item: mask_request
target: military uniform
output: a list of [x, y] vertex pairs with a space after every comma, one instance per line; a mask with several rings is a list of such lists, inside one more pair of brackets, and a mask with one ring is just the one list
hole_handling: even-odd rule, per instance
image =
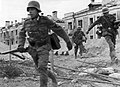
[[[28, 39], [29, 43], [28, 52], [32, 57], [34, 61], [37, 68], [36, 68], [37, 70], [40, 74], [40, 87], [47, 87], [48, 76], [49, 77], [52, 79], [53, 83], [56, 83], [57, 85], [57, 82], [53, 73], [48, 70], [47, 69], [47, 65], [49, 61], [49, 52], [51, 49], [49, 34], [48, 35], [49, 30], [51, 30], [61, 37], [62, 38], [64, 39], [68, 46], [69, 44], [70, 46], [70, 40], [66, 33], [65, 32], [60, 26], [56, 24], [51, 20], [44, 16], [38, 16], [38, 17], [32, 20], [33, 19], [28, 19], [24, 22], [23, 27], [20, 32], [19, 35], [19, 43], [18, 47], [24, 47], [25, 42], [27, 34], [29, 38]], [[71, 47], [70, 49], [72, 49]]]
[[86, 40], [83, 38], [86, 38], [84, 33], [85, 32], [81, 31], [81, 28], [79, 31], [79, 29], [76, 31], [75, 31], [72, 37], [73, 42], [76, 44], [74, 48], [75, 58], [77, 58], [77, 52], [79, 47], [80, 49], [79, 53], [80, 55], [81, 57], [82, 55], [82, 53], [86, 51], [85, 46], [84, 48], [83, 42]]
[[[101, 24], [103, 28], [102, 29], [102, 35], [105, 39], [109, 46], [110, 50], [110, 54], [111, 60], [112, 62], [116, 62], [117, 58], [116, 59], [115, 48], [116, 40], [117, 30], [113, 27], [114, 25], [114, 23], [116, 19], [113, 15], [109, 14], [105, 15], [102, 16], [92, 24], [90, 26], [87, 32], [88, 33], [95, 25], [100, 24]], [[108, 25], [108, 19], [111, 24], [111, 27], [110, 25], [109, 23]]]

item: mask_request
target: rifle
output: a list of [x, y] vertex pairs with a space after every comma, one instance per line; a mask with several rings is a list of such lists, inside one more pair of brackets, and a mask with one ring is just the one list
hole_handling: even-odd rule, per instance
[[[4, 52], [0, 52], [0, 55], [10, 54], [9, 53], [15, 56], [19, 57], [19, 58], [24, 60], [26, 58], [24, 58], [17, 54], [14, 53], [16, 52], [20, 52], [16, 49], [15, 49], [13, 50], [12, 50]], [[25, 48], [24, 52], [27, 52], [28, 47], [26, 48]]]
[[14, 53], [10, 53], [15, 56], [16, 56], [21, 59], [24, 60], [25, 60], [25, 57], [21, 57], [20, 55]]

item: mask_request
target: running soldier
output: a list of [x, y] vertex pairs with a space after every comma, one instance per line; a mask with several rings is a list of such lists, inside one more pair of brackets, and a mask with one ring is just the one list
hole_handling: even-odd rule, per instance
[[47, 69], [47, 65], [49, 62], [49, 51], [51, 50], [50, 39], [49, 35], [48, 34], [49, 30], [51, 30], [56, 33], [56, 34], [62, 38], [63, 38], [66, 43], [68, 50], [71, 50], [72, 48], [72, 44], [69, 38], [65, 32], [62, 28], [63, 27], [61, 27], [45, 16], [40, 16], [39, 13], [41, 12], [40, 7], [40, 6], [39, 2], [35, 1], [30, 1], [28, 4], [27, 11], [29, 12], [30, 18], [26, 20], [25, 21], [23, 25], [23, 27], [20, 32], [19, 35], [19, 41], [18, 48], [17, 48], [19, 52], [24, 52], [24, 46], [26, 39], [27, 34], [29, 38], [28, 39], [29, 44], [28, 48], [28, 52], [31, 56], [33, 59], [33, 60], [35, 63], [37, 71], [40, 73], [40, 87], [47, 87], [48, 77], [52, 79], [52, 81], [53, 87], [57, 87], [57, 82], [56, 78], [52, 72]]
[[118, 34], [117, 27], [115, 25], [116, 18], [111, 14], [109, 14], [109, 9], [106, 7], [105, 6], [102, 10], [103, 14], [103, 16], [102, 16], [92, 24], [90, 25], [88, 31], [85, 33], [88, 34], [91, 29], [96, 25], [101, 24], [102, 26], [102, 35], [105, 39], [109, 46], [110, 51], [111, 63], [112, 64], [117, 64], [118, 63], [118, 59], [117, 59], [115, 51], [116, 39], [116, 35]]
[[72, 40], [74, 44], [75, 42], [74, 52], [75, 56], [75, 60], [77, 57], [78, 47], [80, 49], [79, 53], [81, 58], [82, 58], [82, 55], [85, 51], [86, 53], [86, 50], [83, 44], [83, 42], [86, 42], [86, 38], [87, 39], [83, 31], [81, 31], [81, 27], [79, 27], [78, 26], [77, 31], [75, 31], [72, 37]]

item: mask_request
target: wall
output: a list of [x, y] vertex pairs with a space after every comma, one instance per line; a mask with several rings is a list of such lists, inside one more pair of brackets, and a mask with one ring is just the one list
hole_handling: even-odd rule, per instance
[[103, 5], [108, 4], [120, 4], [120, 0], [102, 0], [102, 3]]
[[[95, 9], [97, 10], [94, 10], [90, 11], [92, 10], [87, 10], [81, 11], [74, 13], [76, 15], [74, 16], [76, 19], [76, 27], [80, 26], [78, 24], [78, 20], [82, 20], [82, 24], [84, 33], [88, 30], [88, 28], [90, 25], [90, 18], [94, 19], [93, 20], [93, 22], [97, 20], [97, 16], [98, 17], [102, 15], [101, 9], [102, 11], [102, 7], [100, 8]], [[109, 7], [110, 11], [110, 14], [116, 14], [116, 19], [119, 20], [120, 20], [120, 8], [119, 10], [120, 6], [120, 5], [116, 5], [118, 6], [111, 6]], [[93, 39], [98, 39], [98, 37], [96, 33], [97, 27], [96, 25], [90, 32], [88, 35], [88, 39], [89, 38], [93, 35]], [[72, 15], [68, 15], [68, 17], [66, 16], [65, 15], [64, 20], [66, 21], [66, 25], [68, 28], [68, 22], [73, 22], [73, 20]], [[69, 28], [68, 31], [70, 31]]]

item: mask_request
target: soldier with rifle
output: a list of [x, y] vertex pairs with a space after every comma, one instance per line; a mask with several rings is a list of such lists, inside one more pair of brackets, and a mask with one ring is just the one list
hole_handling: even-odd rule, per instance
[[72, 44], [69, 38], [63, 29], [58, 25], [47, 17], [42, 15], [41, 17], [39, 14], [41, 11], [39, 2], [35, 1], [31, 1], [28, 3], [27, 10], [29, 12], [30, 18], [26, 20], [25, 21], [23, 25], [23, 27], [19, 33], [19, 42], [17, 50], [20, 52], [24, 52], [24, 46], [26, 39], [27, 34], [29, 38], [28, 39], [29, 45], [28, 50], [27, 50], [29, 54], [30, 54], [34, 61], [37, 68], [36, 68], [38, 72], [40, 75], [40, 87], [47, 87], [48, 77], [52, 79], [52, 83], [53, 87], [57, 87], [57, 82], [56, 78], [52, 72], [47, 69], [47, 65], [49, 62], [49, 51], [51, 50], [51, 46], [49, 34], [48, 35], [49, 30], [51, 30], [56, 33], [56, 34], [62, 38], [63, 38], [66, 43], [66, 45], [69, 51], [70, 50], [72, 49]]
[[100, 16], [100, 18], [90, 25], [88, 31], [85, 33], [88, 34], [91, 29], [96, 25], [101, 24], [102, 26], [102, 35], [105, 39], [109, 46], [110, 51], [111, 63], [112, 64], [118, 64], [118, 57], [117, 59], [115, 50], [116, 40], [116, 36], [118, 33], [117, 28], [118, 30], [118, 26], [116, 24], [118, 23], [115, 23], [116, 19], [114, 16], [115, 15], [109, 14], [109, 9], [107, 7], [103, 7], [102, 12], [103, 12], [103, 16]]
[[[17, 49], [13, 49], [15, 50], [12, 50], [4, 52], [0, 52], [0, 55], [11, 54], [23, 60], [26, 60], [24, 59], [26, 58], [19, 55], [15, 53], [20, 51]], [[23, 52], [24, 51], [25, 52], [27, 52], [28, 48], [29, 47], [24, 48]]]

